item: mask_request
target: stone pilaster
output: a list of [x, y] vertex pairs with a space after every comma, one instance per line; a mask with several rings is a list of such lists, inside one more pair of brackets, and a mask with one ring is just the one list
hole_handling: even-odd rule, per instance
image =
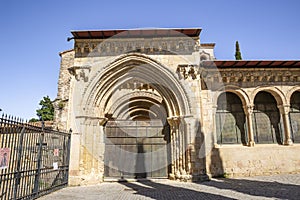
[[[81, 129], [81, 133], [77, 133], [78, 137], [75, 137], [72, 148], [71, 157], [72, 157], [70, 165], [71, 167], [70, 172], [73, 181], [71, 181], [70, 185], [83, 185], [96, 184], [103, 181], [104, 169], [104, 149], [105, 151], [104, 138], [103, 140], [104, 134], [103, 127], [107, 120], [106, 118], [85, 116], [81, 116], [76, 118], [80, 123]], [[72, 138], [74, 134], [73, 133]]]

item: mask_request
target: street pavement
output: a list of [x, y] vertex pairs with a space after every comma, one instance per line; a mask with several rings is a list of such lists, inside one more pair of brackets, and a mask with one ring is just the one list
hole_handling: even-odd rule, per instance
[[183, 200], [206, 199], [249, 199], [253, 200], [258, 199], [300, 199], [300, 174], [290, 174], [286, 175], [265, 176], [236, 178], [223, 178], [213, 179], [209, 181], [196, 183], [188, 182], [173, 181], [164, 179], [148, 180], [137, 182], [105, 182], [98, 185], [91, 186], [69, 187], [59, 190], [51, 194], [39, 198], [39, 200], [51, 200], [55, 199], [64, 200], [90, 199], [105, 200], [146, 200], [150, 199], [167, 200], [172, 199]]

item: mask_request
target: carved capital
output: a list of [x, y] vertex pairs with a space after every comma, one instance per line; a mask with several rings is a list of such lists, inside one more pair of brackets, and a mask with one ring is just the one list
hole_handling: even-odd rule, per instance
[[284, 105], [279, 105], [278, 108], [281, 114], [285, 114], [286, 116], [290, 111], [290, 105], [286, 104]]
[[186, 64], [182, 64], [178, 65], [178, 66], [176, 70], [177, 75], [178, 73], [179, 79], [186, 79], [190, 78], [194, 80], [197, 79], [198, 75], [200, 74], [199, 70], [199, 66], [194, 64], [190, 65]]
[[167, 120], [172, 129], [178, 129], [181, 121], [180, 117], [174, 116], [175, 117], [171, 117], [167, 118]]
[[245, 114], [250, 115], [253, 113], [254, 105], [253, 104], [249, 104], [244, 106], [243, 106]]

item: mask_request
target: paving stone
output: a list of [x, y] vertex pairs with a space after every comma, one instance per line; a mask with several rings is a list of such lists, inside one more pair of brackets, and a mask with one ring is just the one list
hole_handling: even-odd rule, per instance
[[210, 181], [197, 183], [173, 181], [169, 180], [148, 180], [140, 182], [105, 182], [101, 184], [93, 186], [69, 187], [60, 190], [48, 195], [38, 198], [41, 200], [47, 200], [58, 199], [62, 200], [93, 199], [114, 200], [118, 199], [125, 200], [141, 200], [156, 199], [160, 200], [171, 199], [185, 200], [198, 199], [252, 199], [300, 199], [300, 174], [290, 174], [286, 175], [266, 176], [251, 177], [235, 178], [231, 179], [227, 178], [217, 179], [213, 179]]

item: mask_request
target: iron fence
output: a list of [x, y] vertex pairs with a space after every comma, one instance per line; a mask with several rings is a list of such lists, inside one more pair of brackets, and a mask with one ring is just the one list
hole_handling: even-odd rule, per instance
[[70, 147], [71, 134], [63, 132], [56, 131], [49, 128], [45, 127], [43, 123], [39, 126], [25, 122], [20, 119], [2, 115], [0, 119], [0, 199], [34, 199], [66, 186], [68, 182]]

